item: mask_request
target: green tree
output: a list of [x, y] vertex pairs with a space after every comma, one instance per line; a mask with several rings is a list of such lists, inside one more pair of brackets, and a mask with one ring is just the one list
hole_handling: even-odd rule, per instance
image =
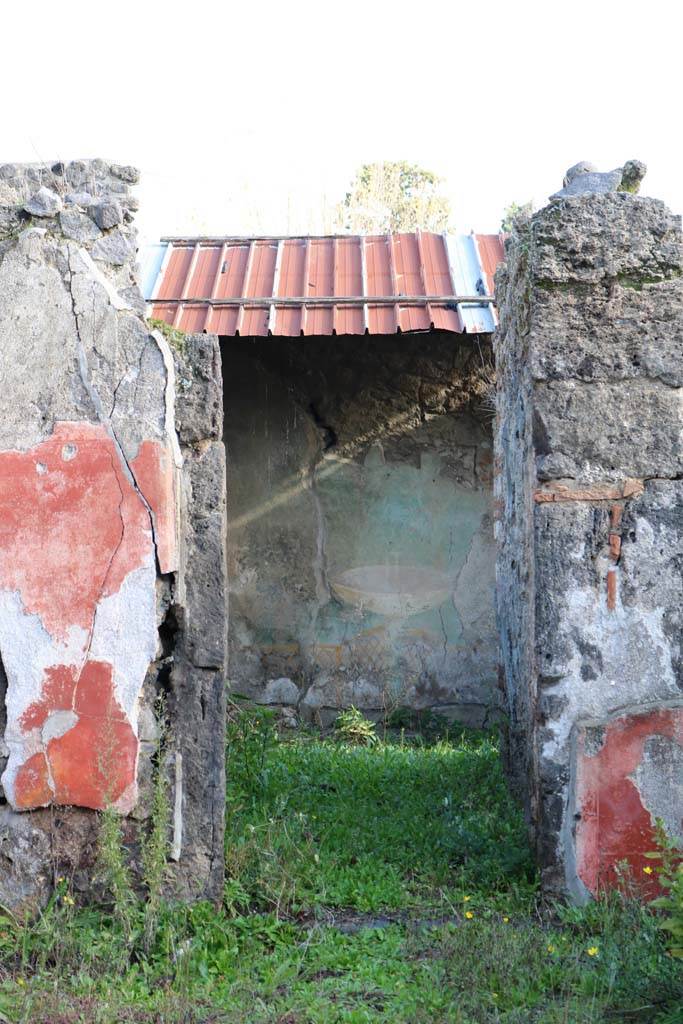
[[512, 231], [515, 221], [520, 217], [526, 218], [534, 212], [533, 202], [529, 201], [523, 204], [519, 204], [513, 201], [505, 208], [501, 223], [501, 231], [508, 233]]
[[337, 210], [337, 224], [339, 229], [353, 233], [382, 233], [392, 231], [412, 231], [418, 228], [438, 232], [448, 230], [451, 213], [449, 199], [441, 192], [442, 179], [430, 171], [404, 161], [393, 162], [384, 161], [362, 165], [356, 174], [348, 192]]

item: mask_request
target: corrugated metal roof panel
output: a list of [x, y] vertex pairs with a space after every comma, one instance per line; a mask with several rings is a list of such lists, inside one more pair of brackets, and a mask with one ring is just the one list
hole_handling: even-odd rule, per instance
[[395, 333], [397, 322], [396, 312], [394, 306], [373, 306], [369, 306], [368, 327], [369, 334], [390, 334]]
[[495, 235], [449, 236], [420, 231], [387, 235], [272, 238], [168, 239], [162, 257], [158, 245], [145, 276], [146, 296], [152, 305], [152, 315], [187, 331], [212, 331], [221, 335], [284, 336], [411, 332], [426, 331], [432, 328], [458, 333], [490, 333], [496, 324], [495, 310], [491, 300], [495, 268], [503, 257], [502, 237]]
[[216, 247], [200, 247], [198, 255], [188, 289], [188, 295], [208, 296], [212, 295], [212, 290], [218, 267], [220, 256], [220, 249]]
[[239, 308], [235, 307], [218, 307], [213, 310], [212, 323], [211, 330], [217, 334], [227, 336], [231, 336], [235, 335], [239, 313]]
[[432, 305], [434, 329], [457, 333], [462, 333], [463, 329], [461, 320], [456, 308]]
[[[446, 236], [445, 241], [455, 293], [467, 296], [490, 294], [486, 286], [486, 274], [480, 259], [476, 235], [467, 236]], [[491, 306], [464, 302], [457, 302], [457, 309], [466, 333], [490, 333], [496, 328], [495, 320]]]
[[191, 333], [200, 333], [205, 330], [205, 326], [208, 312], [210, 311], [210, 307], [203, 305], [189, 306], [183, 310], [182, 319], [179, 324], [176, 321], [175, 326], [179, 326], [181, 330]]
[[164, 258], [169, 247], [166, 243], [157, 243], [146, 247], [140, 252], [138, 272], [142, 294], [146, 297], [154, 295], [154, 291]]
[[189, 246], [176, 247], [172, 246], [169, 260], [157, 288], [156, 299], [162, 301], [167, 298], [174, 298], [182, 294], [187, 277], [193, 253], [193, 247]]
[[482, 264], [486, 277], [487, 289], [489, 294], [493, 294], [495, 272], [499, 264], [504, 261], [504, 248], [502, 236], [489, 234], [487, 235], [475, 235], [477, 242]]

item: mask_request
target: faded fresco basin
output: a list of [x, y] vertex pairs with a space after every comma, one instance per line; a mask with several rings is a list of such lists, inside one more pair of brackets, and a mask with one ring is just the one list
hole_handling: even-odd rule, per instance
[[339, 600], [358, 609], [390, 617], [408, 617], [438, 606], [444, 602], [452, 592], [453, 586], [451, 578], [444, 573], [428, 567], [374, 565], [347, 570], [331, 581], [331, 589]]

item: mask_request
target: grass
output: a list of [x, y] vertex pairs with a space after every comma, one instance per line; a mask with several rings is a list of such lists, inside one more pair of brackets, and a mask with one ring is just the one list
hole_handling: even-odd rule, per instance
[[[341, 744], [312, 738], [275, 746], [262, 758], [243, 721], [232, 726], [235, 754], [229, 754], [230, 795], [228, 801], [227, 890], [238, 909], [257, 908], [281, 913], [341, 906], [360, 911], [415, 909], [447, 912], [460, 904], [463, 894], [476, 890], [508, 900], [512, 893], [535, 890], [534, 875], [520, 814], [508, 796], [493, 738], [460, 732], [456, 740], [423, 745], [398, 741], [364, 746]], [[251, 742], [254, 749], [244, 756]]]
[[428, 742], [397, 736], [363, 745], [305, 735], [279, 741], [268, 711], [233, 714], [228, 737], [227, 865], [224, 906], [157, 906], [153, 934], [143, 905], [127, 907], [125, 928], [113, 907], [77, 907], [64, 881], [39, 921], [21, 926], [7, 917], [0, 927], [0, 1020], [46, 1024], [137, 1022], [225, 1022], [229, 1024], [520, 1024], [593, 1024], [611, 1021], [681, 1024], [681, 966], [667, 953], [655, 914], [619, 892], [580, 910], [540, 901], [522, 822], [506, 791], [493, 736], [460, 733]]

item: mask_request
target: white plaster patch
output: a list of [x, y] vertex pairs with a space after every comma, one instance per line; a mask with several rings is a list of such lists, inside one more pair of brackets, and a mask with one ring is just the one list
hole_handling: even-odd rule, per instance
[[41, 731], [41, 740], [43, 745], [47, 745], [50, 740], [58, 738], [62, 736], [77, 723], [78, 717], [74, 711], [70, 710], [59, 710], [51, 713], [44, 724]]
[[[20, 752], [22, 763], [35, 754], [43, 751], [43, 747], [41, 733], [41, 729], [36, 727], [28, 731], [22, 741]], [[8, 753], [11, 758], [15, 746], [8, 744]], [[11, 775], [12, 781], [20, 764], [14, 765], [14, 771]]]
[[584, 718], [601, 719], [626, 706], [674, 699], [680, 695], [672, 663], [670, 643], [663, 631], [662, 622], [664, 610], [622, 605], [619, 599], [614, 610], [607, 609], [606, 591], [599, 594], [594, 591], [577, 588], [566, 593], [562, 624], [564, 634], [579, 628], [583, 640], [599, 649], [603, 660], [603, 670], [597, 679], [582, 679], [581, 672], [583, 657], [572, 638], [569, 642], [574, 652], [568, 664], [557, 669], [564, 676], [558, 684], [547, 689], [547, 693], [564, 698], [567, 702], [560, 716], [552, 726], [553, 736], [543, 746], [542, 756], [551, 760], [559, 759], [567, 743], [574, 722]]
[[138, 700], [147, 669], [156, 654], [157, 636], [155, 580], [156, 572], [153, 552], [150, 548], [144, 565], [126, 576], [118, 592], [102, 599], [97, 606], [89, 655], [90, 659], [111, 662], [114, 667], [114, 695], [137, 733]]
[[87, 647], [88, 631], [78, 626], [71, 626], [65, 642], [51, 636], [45, 628], [39, 616], [25, 611], [20, 595], [14, 591], [0, 590], [0, 650], [8, 680], [6, 699], [7, 718], [6, 739], [9, 745], [23, 742], [24, 735], [19, 726], [19, 718], [30, 704], [40, 699], [46, 669], [55, 665], [81, 665]]
[[656, 734], [649, 737], [645, 743], [642, 760], [629, 778], [634, 782], [640, 794], [644, 806], [650, 814], [653, 821], [658, 818], [662, 820], [669, 835], [683, 843], [683, 746], [674, 739], [663, 735]]

